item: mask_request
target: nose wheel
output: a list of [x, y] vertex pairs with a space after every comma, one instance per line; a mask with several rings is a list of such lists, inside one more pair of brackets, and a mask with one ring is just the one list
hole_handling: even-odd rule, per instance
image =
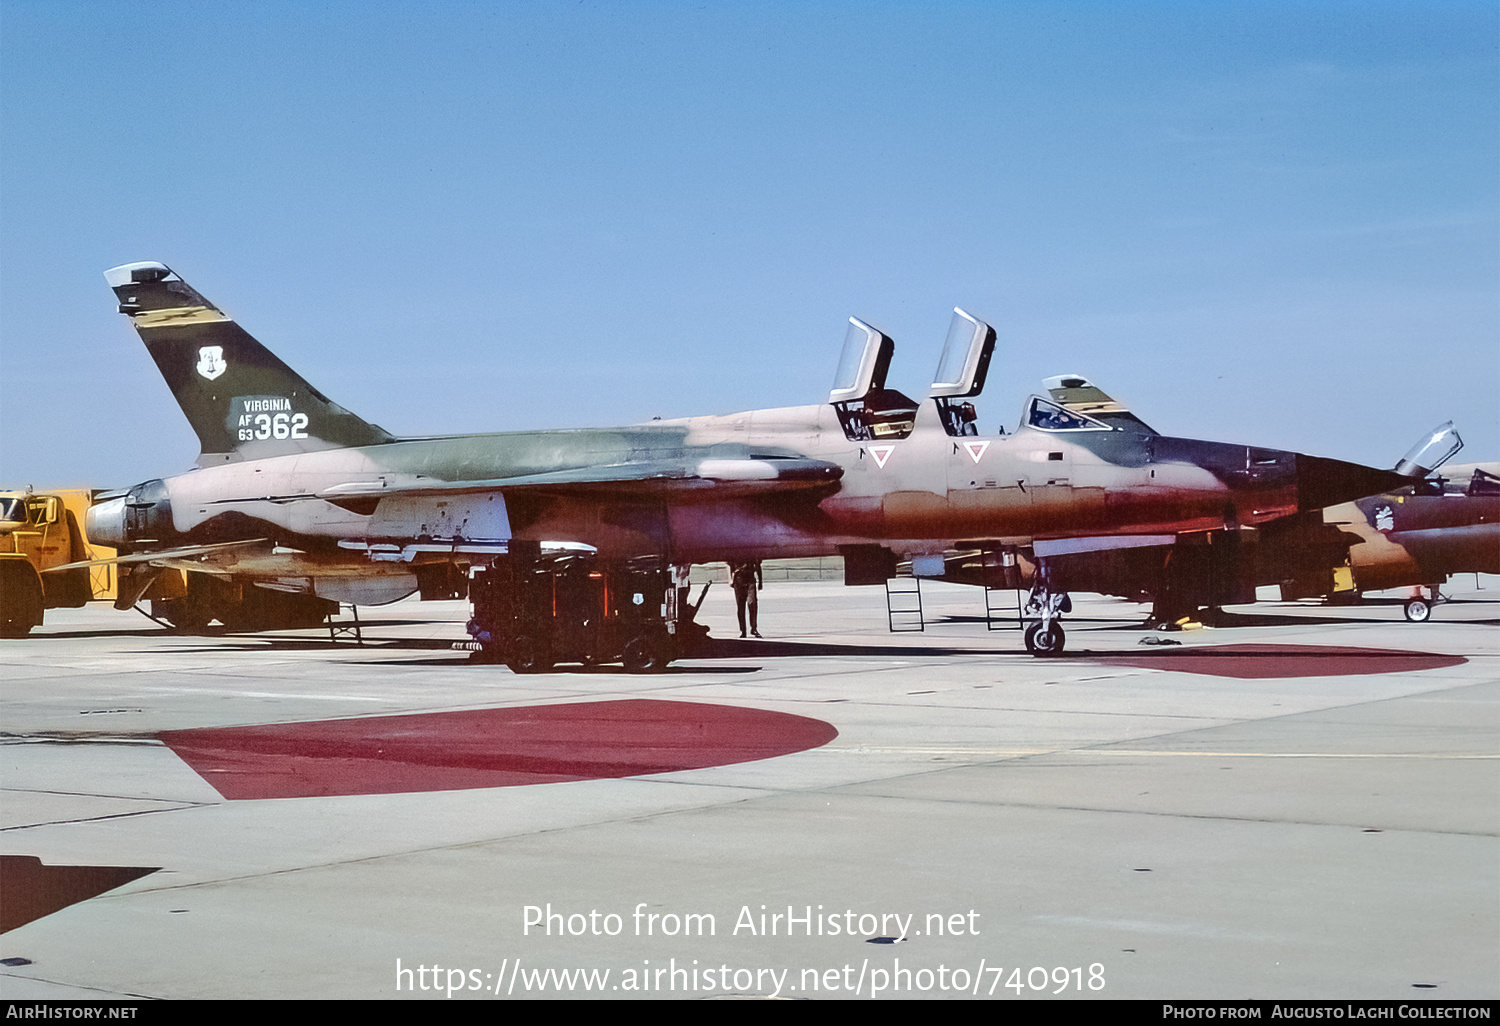
[[1430, 595], [1424, 598], [1421, 593], [1421, 587], [1413, 588], [1403, 606], [1403, 613], [1407, 621], [1417, 623], [1427, 622], [1432, 616], [1433, 607], [1448, 600], [1441, 594], [1438, 585], [1427, 585]]
[[1050, 567], [1045, 559], [1039, 559], [1031, 590], [1025, 606], [1025, 615], [1037, 617], [1037, 621], [1028, 625], [1024, 633], [1024, 641], [1027, 651], [1036, 657], [1061, 655], [1065, 645], [1065, 633], [1060, 623], [1062, 613], [1071, 611], [1071, 601], [1067, 593], [1054, 587]]
[[1060, 623], [1054, 621], [1050, 623], [1039, 622], [1029, 625], [1024, 632], [1024, 640], [1027, 651], [1036, 656], [1051, 656], [1060, 654], [1064, 650], [1065, 640], [1065, 633]]

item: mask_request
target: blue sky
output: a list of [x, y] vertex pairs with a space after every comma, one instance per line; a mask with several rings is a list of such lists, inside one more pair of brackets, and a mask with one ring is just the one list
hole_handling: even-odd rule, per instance
[[923, 394], [954, 304], [992, 322], [1001, 340], [979, 408], [985, 430], [1015, 422], [1023, 400], [1048, 374], [1084, 372], [1165, 432], [1280, 447], [1389, 466], [1429, 427], [1452, 417], [1470, 444], [1461, 459], [1500, 459], [1500, 15], [1490, 2], [704, 3], [0, 2], [0, 482], [117, 487], [190, 467], [198, 446], [99, 273], [134, 260], [163, 260], [339, 403], [401, 435], [595, 425], [824, 401], [850, 313], [879, 326], [898, 342], [890, 384]]

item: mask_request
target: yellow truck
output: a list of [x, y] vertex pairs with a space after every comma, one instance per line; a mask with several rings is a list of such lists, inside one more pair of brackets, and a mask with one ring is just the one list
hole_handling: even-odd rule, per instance
[[0, 491], [0, 637], [23, 637], [33, 628], [42, 624], [44, 608], [83, 607], [89, 600], [114, 596], [114, 566], [81, 567], [48, 574], [51, 568], [82, 561], [112, 557], [115, 550], [90, 547], [83, 531], [84, 516], [93, 499], [90, 490], [76, 489], [36, 492], [29, 488], [23, 491]]

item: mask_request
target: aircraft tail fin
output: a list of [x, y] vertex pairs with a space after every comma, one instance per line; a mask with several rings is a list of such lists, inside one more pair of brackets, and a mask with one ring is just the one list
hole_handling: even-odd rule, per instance
[[330, 401], [168, 267], [154, 261], [112, 267], [104, 276], [120, 301], [119, 311], [128, 315], [201, 442], [200, 466], [334, 448], [380, 444], [393, 441], [393, 436]]
[[1054, 401], [1068, 409], [1094, 418], [1111, 426], [1153, 435], [1160, 433], [1146, 424], [1123, 404], [1115, 400], [1081, 375], [1065, 374], [1046, 379], [1043, 384]]

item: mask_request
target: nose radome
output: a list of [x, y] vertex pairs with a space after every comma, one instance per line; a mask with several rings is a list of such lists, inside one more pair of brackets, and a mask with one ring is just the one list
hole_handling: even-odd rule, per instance
[[1411, 484], [1411, 479], [1395, 472], [1337, 460], [1298, 454], [1297, 461], [1298, 511], [1315, 510], [1337, 505], [1367, 496], [1397, 489]]

